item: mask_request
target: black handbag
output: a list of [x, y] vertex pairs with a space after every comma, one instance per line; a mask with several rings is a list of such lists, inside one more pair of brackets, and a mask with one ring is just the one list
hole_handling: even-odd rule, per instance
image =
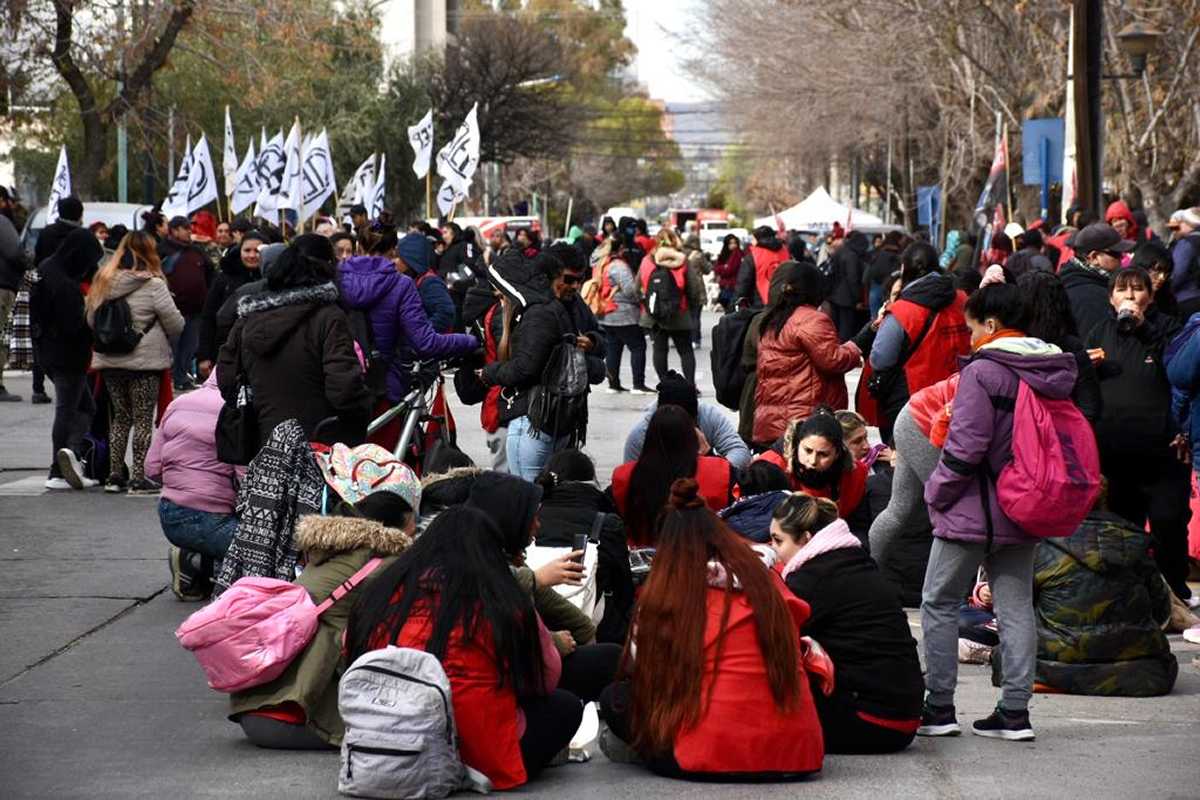
[[217, 455], [220, 462], [244, 466], [249, 464], [259, 450], [259, 425], [257, 413], [253, 403], [253, 393], [247, 377], [241, 366], [240, 352], [237, 359], [237, 391], [234, 403], [226, 402], [219, 413], [215, 431]]

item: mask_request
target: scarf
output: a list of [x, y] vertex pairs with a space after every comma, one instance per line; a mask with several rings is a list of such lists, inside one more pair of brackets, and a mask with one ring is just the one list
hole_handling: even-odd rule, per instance
[[985, 336], [977, 343], [972, 346], [972, 352], [976, 352], [991, 343], [1004, 338], [1024, 338], [1026, 334], [1018, 330], [1010, 328], [1001, 328], [993, 333]]

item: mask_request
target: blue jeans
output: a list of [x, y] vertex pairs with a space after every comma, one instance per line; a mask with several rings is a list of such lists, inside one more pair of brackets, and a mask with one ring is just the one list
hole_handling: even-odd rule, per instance
[[556, 440], [544, 434], [532, 431], [529, 417], [523, 416], [512, 420], [509, 424], [506, 447], [509, 473], [531, 482], [535, 480], [542, 470], [546, 462], [553, 453], [568, 448], [570, 441], [570, 436], [561, 437]]
[[172, 345], [173, 355], [172, 375], [174, 384], [178, 386], [184, 383], [192, 374], [192, 368], [199, 342], [199, 318], [195, 317], [185, 318], [185, 325], [181, 333]]
[[160, 521], [166, 538], [173, 544], [183, 549], [197, 552], [216, 561], [223, 558], [237, 529], [237, 517], [233, 514], [223, 514], [188, 508], [163, 498], [159, 502]]

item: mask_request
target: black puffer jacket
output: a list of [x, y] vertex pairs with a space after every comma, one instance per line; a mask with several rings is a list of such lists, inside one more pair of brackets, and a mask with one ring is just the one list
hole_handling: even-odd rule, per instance
[[103, 254], [102, 248], [89, 230], [75, 227], [63, 240], [52, 256], [43, 261], [37, 270], [37, 279], [30, 289], [30, 331], [37, 363], [53, 377], [56, 371], [83, 373], [88, 368], [91, 358], [92, 332], [87, 323], [80, 282], [92, 271]]
[[503, 386], [499, 406], [501, 426], [528, 413], [529, 392], [540, 383], [554, 348], [568, 335], [584, 335], [593, 341], [593, 347], [587, 354], [589, 381], [593, 385], [605, 380], [604, 335], [593, 313], [576, 295], [568, 302], [559, 301], [551, 292], [549, 281], [534, 265], [517, 254], [506, 254], [492, 267], [491, 276], [495, 285], [517, 305], [516, 329], [511, 335], [510, 359], [489, 364], [482, 370], [485, 384]]
[[226, 403], [236, 402], [239, 366], [245, 371], [253, 392], [261, 443], [266, 442], [275, 426], [286, 419], [297, 419], [310, 439], [318, 423], [330, 417], [339, 417], [338, 425], [324, 426], [319, 440], [356, 445], [364, 440], [370, 402], [345, 313], [337, 304], [338, 291], [332, 283], [317, 286], [264, 292], [243, 298], [238, 304], [239, 318], [220, 352], [218, 382]]
[[1114, 316], [1109, 297], [1108, 285], [1109, 277], [1107, 273], [1090, 267], [1077, 259], [1071, 259], [1060, 269], [1059, 276], [1068, 296], [1077, 331], [1084, 339], [1088, 338], [1093, 328], [1102, 321]]
[[42, 229], [35, 244], [34, 259], [35, 265], [39, 265], [55, 253], [71, 232], [81, 229], [80, 223], [59, 219]]
[[846, 241], [831, 258], [832, 276], [832, 289], [829, 300], [832, 304], [844, 307], [853, 307], [864, 301], [863, 290], [863, 282], [866, 263], [866, 256], [870, 242], [861, 231], [852, 231], [847, 237]]
[[236, 290], [261, 276], [258, 270], [251, 271], [242, 262], [239, 247], [230, 247], [220, 261], [220, 268], [211, 285], [201, 315], [199, 341], [196, 356], [199, 361], [215, 361], [229, 329], [219, 331], [217, 317], [220, 309]]

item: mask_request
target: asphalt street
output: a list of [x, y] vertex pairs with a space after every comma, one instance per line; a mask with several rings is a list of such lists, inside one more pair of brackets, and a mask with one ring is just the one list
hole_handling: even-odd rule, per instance
[[[157, 522], [155, 499], [106, 495], [99, 491], [47, 493], [40, 487], [48, 461], [52, 405], [0, 404], [0, 706], [0, 798], [190, 798], [195, 797], [336, 798], [337, 754], [262, 751], [246, 743], [239, 728], [226, 720], [227, 698], [208, 690], [194, 658], [175, 643], [173, 631], [197, 606], [176, 601], [168, 589], [167, 546]], [[1038, 741], [1014, 744], [965, 735], [956, 739], [918, 740], [904, 753], [882, 757], [829, 756], [819, 777], [800, 785], [694, 785], [657, 778], [636, 767], [611, 764], [599, 753], [591, 762], [554, 768], [517, 794], [529, 797], [628, 798], [915, 797], [1200, 797], [1200, 648], [1171, 636], [1181, 669], [1173, 695], [1151, 699], [1114, 699], [1037, 695], [1030, 707]], [[603, 477], [619, 462], [624, 435], [648, 399], [599, 393], [593, 394], [588, 447]], [[986, 667], [962, 666], [958, 699], [960, 721], [966, 724], [989, 713], [997, 696]], [[459, 409], [460, 443], [469, 455], [486, 464], [486, 449], [477, 427], [477, 409]], [[8, 389], [29, 396], [29, 374], [6, 374]], [[708, 384], [708, 349], [698, 354], [701, 385]], [[920, 636], [917, 614], [909, 612], [915, 636]]]

